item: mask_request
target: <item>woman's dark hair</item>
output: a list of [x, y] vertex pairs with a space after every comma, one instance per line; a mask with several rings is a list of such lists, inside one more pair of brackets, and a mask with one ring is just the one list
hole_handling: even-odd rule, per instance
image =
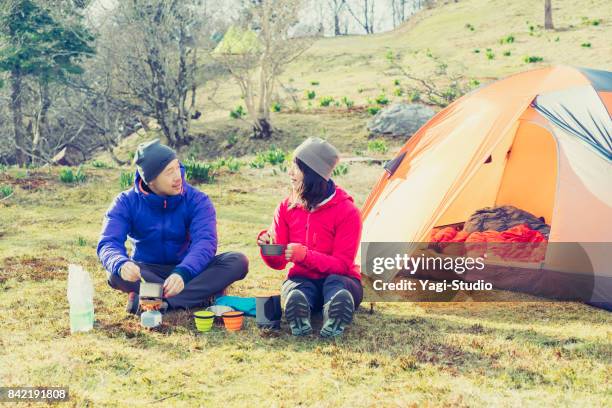
[[311, 210], [326, 198], [328, 189], [328, 182], [322, 177], [302, 161], [296, 158], [295, 162], [303, 174], [302, 188], [298, 193], [301, 199], [305, 202], [308, 209]]

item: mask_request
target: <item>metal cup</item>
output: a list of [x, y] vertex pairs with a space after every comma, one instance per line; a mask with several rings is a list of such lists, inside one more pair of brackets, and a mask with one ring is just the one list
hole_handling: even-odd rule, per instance
[[259, 328], [274, 329], [280, 329], [280, 323], [282, 315], [281, 303], [281, 299], [280, 295], [273, 295], [269, 296], [260, 296], [256, 297], [256, 323]]

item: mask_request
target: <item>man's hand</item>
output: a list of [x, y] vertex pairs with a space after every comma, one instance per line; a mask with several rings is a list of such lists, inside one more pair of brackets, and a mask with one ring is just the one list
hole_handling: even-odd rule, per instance
[[120, 270], [120, 274], [122, 279], [126, 281], [135, 282], [141, 279], [140, 267], [136, 264], [130, 261], [126, 261], [122, 266]]
[[257, 242], [258, 245], [262, 245], [271, 244], [273, 243], [273, 239], [269, 232], [267, 231], [266, 231], [258, 237]]
[[174, 296], [180, 293], [184, 288], [184, 282], [181, 276], [177, 273], [173, 273], [166, 279], [163, 285], [164, 293], [164, 297], [167, 298]]
[[301, 262], [305, 259], [308, 248], [304, 245], [296, 243], [289, 243], [285, 251], [285, 256], [286, 260], [295, 263]]

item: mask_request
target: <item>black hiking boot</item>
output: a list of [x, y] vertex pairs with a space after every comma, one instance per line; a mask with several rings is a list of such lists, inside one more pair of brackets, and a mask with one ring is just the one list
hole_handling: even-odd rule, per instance
[[324, 307], [324, 321], [319, 334], [323, 337], [332, 337], [341, 335], [346, 327], [351, 323], [355, 307], [353, 297], [348, 290], [342, 289], [336, 293]]
[[306, 297], [303, 292], [298, 289], [292, 289], [287, 297], [285, 304], [285, 316], [291, 330], [291, 333], [296, 336], [304, 336], [312, 333], [312, 328], [310, 320], [310, 306]]

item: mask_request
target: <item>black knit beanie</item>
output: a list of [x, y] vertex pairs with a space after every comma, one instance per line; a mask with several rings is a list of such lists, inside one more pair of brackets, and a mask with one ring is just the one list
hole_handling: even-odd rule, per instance
[[155, 179], [164, 169], [170, 162], [176, 158], [176, 154], [174, 150], [167, 146], [161, 144], [159, 139], [155, 139], [147, 142], [141, 143], [138, 147], [134, 157], [134, 161], [138, 171], [144, 182], [148, 183]]

